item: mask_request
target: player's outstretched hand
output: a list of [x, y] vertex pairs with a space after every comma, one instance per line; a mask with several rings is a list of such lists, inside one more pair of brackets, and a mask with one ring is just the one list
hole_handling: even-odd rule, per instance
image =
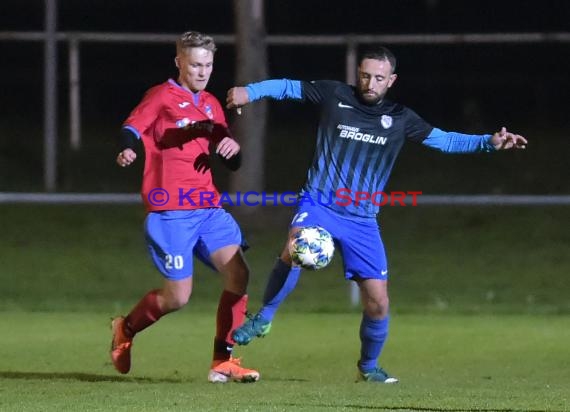
[[525, 149], [528, 142], [523, 136], [506, 131], [508, 130], [503, 126], [500, 131], [495, 133], [490, 140], [490, 143], [494, 146], [495, 150], [523, 149]]
[[236, 155], [240, 150], [240, 145], [233, 139], [229, 137], [224, 137], [216, 147], [216, 153], [222, 157], [228, 159]]
[[229, 89], [227, 93], [226, 104], [226, 109], [231, 109], [235, 108], [238, 109], [245, 105], [249, 103], [249, 97], [247, 91], [245, 87], [234, 87]]
[[122, 167], [126, 167], [133, 163], [136, 159], [137, 155], [136, 154], [132, 149], [128, 148], [118, 154], [116, 161], [118, 165]]

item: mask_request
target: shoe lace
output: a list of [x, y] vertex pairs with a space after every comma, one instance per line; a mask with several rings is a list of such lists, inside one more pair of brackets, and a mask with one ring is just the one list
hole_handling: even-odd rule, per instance
[[132, 340], [130, 340], [118, 342], [114, 339], [112, 342], [111, 349], [112, 351], [116, 351], [118, 350], [122, 351], [127, 350], [131, 347], [132, 343]]
[[117, 349], [125, 350], [130, 348], [132, 344], [132, 342], [131, 341], [127, 341], [116, 345], [114, 347], [115, 351]]
[[245, 314], [246, 318], [250, 321], [255, 321], [255, 320], [258, 316], [258, 314], [255, 314], [250, 312], [246, 312]]
[[235, 357], [230, 357], [229, 362], [230, 362], [237, 366], [241, 366], [241, 358]]
[[376, 367], [372, 372], [372, 374], [381, 375], [382, 377], [386, 377], [386, 378], [390, 377], [388, 373], [382, 368], [380, 367]]
[[260, 323], [260, 315], [258, 314], [254, 314], [247, 312], [246, 311], [246, 316], [247, 320], [242, 327], [242, 328], [246, 329], [249, 334], [252, 334], [258, 331], [256, 330], [261, 326]]
[[377, 365], [374, 369], [367, 371], [362, 371], [361, 369], [361, 373], [366, 376], [375, 375], [382, 375], [387, 377], [389, 376], [387, 372], [382, 368], [378, 366]]

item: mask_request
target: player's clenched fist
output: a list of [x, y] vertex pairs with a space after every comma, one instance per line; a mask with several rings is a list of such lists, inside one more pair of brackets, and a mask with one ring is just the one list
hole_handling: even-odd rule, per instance
[[226, 105], [227, 109], [238, 108], [249, 103], [249, 97], [247, 91], [245, 87], [233, 87], [227, 91]]
[[118, 154], [116, 161], [119, 166], [124, 167], [128, 166], [133, 163], [136, 159], [137, 155], [136, 154], [132, 149], [128, 148]]

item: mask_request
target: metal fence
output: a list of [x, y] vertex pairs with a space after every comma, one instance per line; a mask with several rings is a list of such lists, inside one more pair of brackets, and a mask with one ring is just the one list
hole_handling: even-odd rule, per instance
[[[172, 44], [178, 36], [173, 34], [150, 33], [70, 32], [57, 32], [55, 10], [47, 6], [46, 11], [46, 30], [29, 32], [0, 31], [0, 41], [20, 41], [43, 42], [45, 46], [44, 71], [44, 98], [45, 102], [44, 123], [44, 188], [47, 193], [56, 191], [57, 152], [56, 147], [58, 142], [56, 73], [58, 64], [57, 57], [57, 45], [61, 42], [66, 43], [69, 51], [68, 65], [69, 101], [69, 112], [70, 147], [77, 150], [81, 145], [81, 83], [80, 70], [81, 60], [80, 55], [81, 45], [86, 42], [139, 44], [162, 43]], [[350, 85], [356, 81], [353, 69], [356, 65], [358, 46], [371, 43], [384, 44], [399, 44], [416, 45], [420, 44], [439, 45], [490, 44], [523, 44], [570, 43], [570, 32], [544, 33], [493, 33], [445, 34], [351, 35], [269, 35], [265, 38], [269, 46], [281, 46], [292, 45], [302, 47], [327, 46], [343, 46], [345, 50], [345, 72], [346, 80]], [[214, 34], [217, 43], [231, 45], [235, 44], [235, 36], [224, 34]]]
[[[458, 206], [529, 206], [570, 205], [570, 195], [419, 195], [413, 198], [409, 197], [402, 197], [402, 205], [413, 206], [453, 205]], [[49, 204], [141, 204], [140, 194], [136, 193], [34, 193], [0, 192], [0, 204], [15, 204], [26, 203]], [[240, 203], [245, 206], [265, 205], [270, 206], [291, 206], [291, 199], [295, 196], [291, 193], [273, 193], [263, 194], [255, 192], [246, 192], [239, 194], [229, 194], [226, 198], [234, 204]], [[398, 200], [397, 205], [401, 205]]]

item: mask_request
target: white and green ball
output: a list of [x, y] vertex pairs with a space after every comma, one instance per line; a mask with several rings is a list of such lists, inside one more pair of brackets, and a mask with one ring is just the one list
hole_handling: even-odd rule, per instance
[[334, 254], [334, 243], [332, 237], [328, 231], [318, 226], [308, 226], [303, 228], [295, 234], [289, 244], [289, 250], [293, 263], [305, 269], [312, 270], [320, 269], [328, 265], [332, 259]]

